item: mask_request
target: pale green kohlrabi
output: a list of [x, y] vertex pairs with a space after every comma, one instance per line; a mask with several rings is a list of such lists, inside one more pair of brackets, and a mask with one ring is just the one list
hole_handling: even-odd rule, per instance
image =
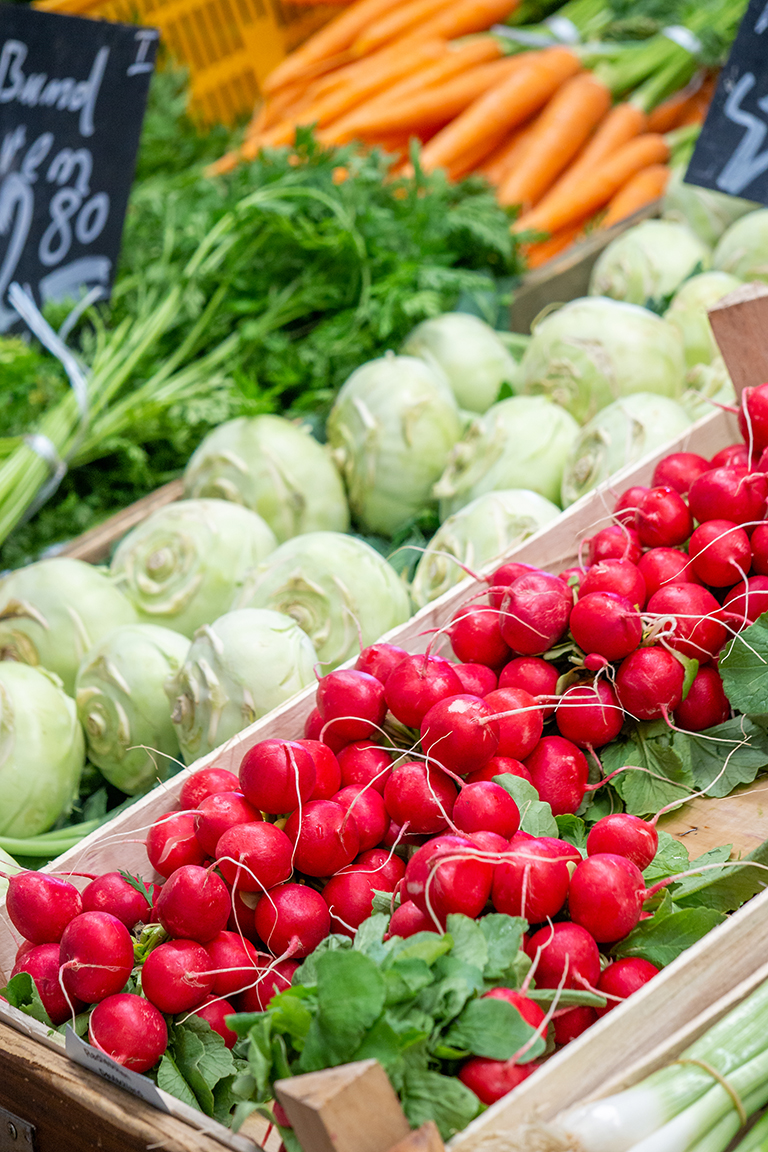
[[197, 628], [216, 619], [227, 611], [246, 571], [257, 564], [278, 546], [275, 534], [258, 514], [237, 504], [217, 499], [192, 499], [179, 501], [158, 510], [135, 528], [121, 541], [112, 560], [111, 571], [116, 584], [134, 604], [140, 620], [169, 627], [191, 638]]
[[472, 424], [461, 441], [452, 450], [446, 470], [433, 491], [440, 500], [440, 517], [442, 521], [485, 492], [524, 487], [538, 493], [555, 503], [559, 502], [563, 470], [568, 453], [579, 432], [579, 426], [570, 414], [544, 396], [519, 396], [498, 402]]
[[595, 264], [590, 280], [589, 294], [595, 296], [603, 296], [648, 307], [656, 311], [663, 311], [681, 284], [691, 276], [710, 268], [712, 255], [710, 248], [686, 225], [667, 220], [650, 219], [642, 222], [624, 232], [607, 246]]
[[556, 505], [537, 493], [522, 488], [485, 493], [445, 520], [429, 544], [416, 568], [411, 591], [415, 602], [420, 607], [435, 599], [466, 578], [467, 574], [456, 560], [475, 572], [497, 559], [560, 515], [560, 510]]
[[349, 513], [342, 481], [326, 447], [313, 438], [309, 428], [273, 414], [254, 417], [242, 417], [224, 423], [207, 435], [188, 461], [184, 479], [186, 496], [219, 498], [241, 504], [255, 511], [264, 519], [280, 542], [302, 533], [320, 530], [346, 531], [349, 525]]
[[459, 312], [451, 312], [423, 321], [408, 336], [401, 350], [404, 355], [419, 357], [444, 374], [460, 407], [471, 412], [483, 413], [497, 400], [501, 386], [506, 383], [515, 391], [514, 384], [517, 377], [517, 364], [495, 330], [477, 316]]
[[390, 536], [403, 527], [432, 502], [432, 488], [446, 464], [449, 451], [461, 435], [462, 427], [456, 402], [442, 375], [419, 358], [389, 354], [360, 366], [347, 380], [334, 403], [327, 424], [327, 436], [336, 462], [345, 480], [352, 514], [362, 531]]
[[674, 167], [664, 200], [663, 214], [664, 218], [688, 225], [705, 244], [714, 247], [727, 228], [741, 217], [759, 207], [756, 203], [684, 182], [685, 167]]
[[10, 573], [0, 581], [0, 659], [8, 659], [45, 668], [59, 676], [67, 693], [73, 694], [76, 673], [82, 657], [104, 635], [119, 625], [137, 622], [137, 614], [131, 603], [115, 585], [109, 575], [82, 561], [68, 558], [55, 558], [38, 562]]
[[680, 403], [693, 422], [713, 413], [714, 408], [725, 405], [732, 408], [738, 404], [734, 387], [722, 356], [716, 355], [709, 364], [697, 364], [687, 373], [688, 388], [681, 398]]
[[85, 744], [74, 701], [63, 691], [58, 677], [29, 665], [9, 660], [0, 663], [0, 835], [17, 838], [26, 838], [47, 831], [61, 816], [69, 811], [76, 796], [85, 758]]
[[680, 404], [664, 397], [642, 392], [614, 402], [599, 413], [584, 427], [574, 444], [566, 464], [562, 487], [562, 507], [567, 507], [618, 471], [675, 438], [690, 426], [691, 420]]
[[574, 300], [536, 324], [532, 339], [522, 359], [521, 372], [526, 393], [545, 393], [569, 411], [582, 424], [614, 400], [644, 390], [677, 399], [684, 389], [685, 364], [682, 343], [678, 332], [658, 316], [643, 307], [600, 297], [588, 297]]
[[663, 317], [679, 331], [683, 342], [687, 367], [693, 367], [698, 364], [709, 364], [719, 352], [707, 315], [708, 309], [741, 284], [737, 278], [725, 272], [711, 271], [693, 277], [684, 283], [677, 291]]
[[196, 634], [181, 669], [166, 681], [165, 691], [172, 708], [172, 719], [184, 759], [188, 764], [229, 740], [243, 729], [315, 681], [316, 654], [310, 639], [292, 618], [278, 612], [246, 608], [225, 614], [211, 625], [204, 625]]
[[764, 208], [744, 215], [727, 229], [721, 238], [715, 250], [713, 265], [717, 270], [728, 272], [744, 281], [756, 281], [768, 282], [768, 209]]
[[324, 673], [329, 672], [390, 629], [404, 622], [410, 615], [409, 597], [405, 586], [388, 562], [368, 544], [354, 537], [330, 532], [305, 534], [283, 544], [247, 576], [233, 607], [272, 609], [292, 617], [312, 640]]
[[136, 795], [172, 775], [178, 766], [179, 747], [164, 689], [168, 677], [176, 674], [183, 664], [190, 646], [189, 640], [178, 632], [151, 624], [122, 625], [101, 639], [89, 652], [81, 663], [76, 680], [76, 702], [79, 717], [85, 732], [89, 757], [110, 783], [128, 795]]

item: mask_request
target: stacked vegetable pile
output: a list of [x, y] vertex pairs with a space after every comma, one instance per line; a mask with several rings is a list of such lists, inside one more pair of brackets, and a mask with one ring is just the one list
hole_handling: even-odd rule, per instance
[[649, 488], [632, 487], [618, 497], [612, 523], [590, 539], [588, 562], [558, 576], [511, 561], [487, 578], [487, 592], [463, 606], [446, 628], [456, 661], [378, 643], [363, 649], [355, 668], [337, 669], [321, 679], [304, 739], [266, 739], [246, 751], [237, 776], [212, 764], [189, 777], [180, 791], [180, 810], [160, 816], [147, 832], [148, 863], [162, 884], [117, 872], [95, 878], [81, 895], [65, 880], [24, 872], [9, 880], [8, 914], [24, 938], [5, 998], [60, 1028], [69, 1017], [102, 1049], [217, 1118], [241, 1117], [270, 1099], [275, 1078], [375, 1055], [389, 1071], [413, 1124], [434, 1115], [446, 1137], [531, 1073], [549, 1051], [577, 1036], [763, 886], [766, 845], [729, 867], [729, 844], [690, 863], [683, 845], [656, 829], [659, 816], [697, 794], [724, 795], [768, 765], [768, 741], [762, 723], [768, 707], [759, 675], [767, 651], [768, 384], [746, 393], [741, 426], [747, 439], [707, 461], [687, 452], [663, 458]]

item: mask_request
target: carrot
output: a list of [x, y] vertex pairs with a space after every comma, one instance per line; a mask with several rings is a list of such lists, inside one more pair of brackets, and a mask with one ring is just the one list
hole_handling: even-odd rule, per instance
[[455, 117], [493, 85], [519, 67], [519, 57], [512, 57], [476, 66], [442, 84], [433, 85], [421, 92], [413, 92], [398, 101], [380, 97], [375, 108], [360, 107], [332, 125], [320, 137], [324, 143], [342, 144], [356, 135], [367, 136], [429, 126], [440, 127]]
[[639, 171], [616, 193], [609, 203], [607, 212], [600, 225], [601, 228], [608, 228], [632, 215], [641, 208], [663, 196], [670, 176], [670, 168], [664, 164], [653, 164]]
[[716, 86], [716, 77], [709, 76], [689, 102], [682, 114], [675, 122], [674, 127], [682, 127], [688, 124], [702, 124], [707, 115]]
[[385, 44], [401, 37], [439, 12], [445, 6], [445, 0], [407, 0], [393, 10], [386, 13], [377, 20], [373, 21], [364, 29], [351, 46], [352, 53], [357, 57], [365, 56], [376, 50]]
[[318, 31], [284, 60], [268, 75], [261, 86], [266, 94], [272, 94], [287, 84], [305, 78], [308, 69], [347, 50], [360, 33], [369, 23], [400, 4], [404, 0], [356, 0], [347, 9]]
[[524, 246], [523, 250], [528, 270], [531, 270], [538, 268], [569, 247], [578, 239], [584, 226], [585, 220], [581, 220], [553, 234], [547, 240]]
[[582, 73], [567, 81], [553, 96], [538, 118], [525, 156], [513, 167], [498, 189], [498, 200], [502, 206], [518, 204], [525, 210], [538, 201], [550, 187], [608, 111], [611, 104], [611, 96], [607, 87], [590, 73]]
[[670, 154], [669, 146], [664, 136], [648, 133], [631, 140], [588, 173], [575, 185], [571, 182], [563, 192], [563, 181], [553, 187], [537, 206], [514, 223], [513, 230], [517, 232], [532, 229], [554, 233], [579, 218], [592, 214], [610, 201], [617, 191], [638, 172], [649, 165], [666, 162]]
[[487, 30], [494, 24], [504, 19], [519, 6], [520, 0], [454, 0], [445, 5], [445, 10], [417, 27], [416, 31], [424, 37], [438, 36], [453, 39], [470, 34]]
[[488, 155], [478, 170], [492, 185], [498, 185], [515, 164], [519, 162], [525, 154], [536, 120], [534, 119], [517, 129]]
[[423, 151], [421, 159], [425, 171], [430, 171], [439, 166], [449, 166], [459, 161], [464, 153], [475, 147], [482, 138], [487, 142], [486, 155], [492, 151], [508, 132], [521, 124], [543, 105], [564, 81], [579, 70], [580, 64], [575, 54], [566, 48], [557, 47], [524, 54], [520, 66], [509, 76], [503, 79], [477, 100], [433, 138]]
[[648, 114], [647, 123], [647, 131], [666, 133], [676, 125], [680, 116], [684, 113], [690, 102], [694, 91], [699, 87], [688, 84], [659, 104]]

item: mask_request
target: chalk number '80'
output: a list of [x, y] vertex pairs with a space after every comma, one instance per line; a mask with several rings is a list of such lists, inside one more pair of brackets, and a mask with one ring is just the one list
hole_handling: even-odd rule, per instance
[[50, 203], [50, 213], [51, 221], [40, 240], [39, 259], [43, 265], [50, 267], [60, 263], [67, 255], [71, 247], [74, 235], [82, 245], [90, 244], [100, 235], [106, 225], [110, 206], [109, 197], [105, 192], [96, 193], [84, 202], [81, 193], [75, 188], [65, 187], [56, 192]]

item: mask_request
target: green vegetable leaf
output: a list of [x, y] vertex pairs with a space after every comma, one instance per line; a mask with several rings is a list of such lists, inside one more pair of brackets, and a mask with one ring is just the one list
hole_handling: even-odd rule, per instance
[[218, 1033], [213, 1031], [207, 1021], [193, 1015], [173, 1027], [169, 1046], [171, 1050], [175, 1067], [193, 1093], [199, 1109], [209, 1116], [214, 1115], [214, 1101], [213, 1090], [220, 1081], [236, 1073], [236, 1068], [233, 1056]]
[[439, 957], [451, 951], [453, 944], [452, 936], [448, 932], [440, 936], [433, 932], [424, 931], [407, 938], [393, 937], [388, 943], [389, 952], [393, 962], [395, 958], [409, 958], [413, 957], [423, 960], [429, 965], [434, 964]]
[[[469, 1002], [445, 1035], [445, 1043], [454, 1048], [464, 1050], [475, 1055], [501, 1060], [508, 1060], [520, 1050], [534, 1034], [535, 1030], [525, 1021], [518, 1010], [509, 1002], [493, 998], [480, 998]], [[545, 1051], [545, 1040], [539, 1036], [525, 1055], [532, 1060]]]
[[[713, 869], [702, 874], [700, 878], [694, 877], [685, 878], [672, 894], [676, 905], [687, 908], [697, 908], [701, 906], [721, 912], [735, 911], [749, 899], [768, 886], [768, 840], [746, 856], [740, 866], [730, 865], [718, 870]], [[710, 862], [706, 859], [719, 851], [721, 859], [727, 859], [724, 848], [706, 854], [690, 864], [693, 869], [699, 863]]]
[[360, 952], [352, 951], [337, 951], [323, 953], [316, 962], [318, 1011], [308, 1030], [300, 1061], [301, 1071], [311, 1071], [340, 1064], [349, 1060], [362, 1042], [365, 1032], [381, 1014], [385, 1000], [385, 983], [381, 970], [375, 962]]
[[640, 957], [661, 968], [670, 963], [725, 919], [723, 914], [714, 909], [704, 907], [679, 909], [669, 912], [665, 910], [673, 905], [669, 901], [651, 917], [641, 921], [633, 931], [611, 950], [615, 957]]
[[150, 909], [153, 903], [152, 894], [152, 886], [147, 884], [141, 877], [132, 874], [124, 870], [119, 870], [119, 875], [132, 887], [143, 896]]
[[530, 988], [526, 994], [527, 998], [543, 1006], [550, 1006], [556, 998], [559, 1007], [576, 1006], [583, 1005], [587, 1006], [604, 1007], [606, 1002], [604, 997], [579, 989], [568, 989]]
[[388, 953], [383, 943], [383, 937], [388, 927], [390, 917], [388, 913], [376, 913], [361, 923], [354, 937], [353, 948], [361, 952], [380, 963]]
[[488, 959], [483, 973], [487, 981], [500, 980], [515, 960], [521, 947], [523, 934], [527, 928], [527, 923], [522, 917], [513, 917], [503, 914], [492, 913], [480, 918], [479, 925], [485, 937], [488, 951]]
[[447, 918], [447, 929], [453, 939], [453, 946], [450, 954], [452, 958], [460, 960], [482, 971], [488, 961], [488, 947], [486, 938], [479, 923], [462, 914], [449, 914]]
[[157, 1083], [158, 1087], [194, 1109], [201, 1110], [196, 1096], [180, 1071], [171, 1055], [167, 1051], [161, 1059], [157, 1072]]
[[747, 716], [737, 716], [721, 724], [689, 737], [694, 778], [696, 787], [714, 797], [724, 797], [740, 784], [752, 783], [759, 771], [768, 765], [768, 733]]
[[683, 844], [666, 832], [659, 830], [658, 834], [659, 840], [657, 852], [653, 860], [643, 873], [644, 878], [648, 886], [661, 879], [687, 869], [689, 865], [689, 858], [687, 850]]
[[673, 743], [671, 735], [654, 735], [654, 725], [640, 723], [635, 725], [629, 738], [620, 739], [600, 749], [604, 771], [608, 774], [627, 765], [639, 770], [622, 772], [610, 782], [626, 804], [627, 811], [634, 815], [645, 816], [655, 813], [668, 804], [686, 798], [695, 790], [686, 737], [680, 737]]
[[585, 822], [577, 816], [569, 814], [555, 816], [558, 830], [558, 837], [577, 848], [582, 856], [586, 856], [587, 831]]
[[756, 622], [737, 634], [727, 645], [718, 662], [718, 667], [726, 694], [733, 708], [748, 715], [768, 714], [768, 624], [768, 613], [763, 613]]
[[447, 1140], [453, 1135], [467, 1126], [483, 1109], [476, 1095], [456, 1078], [417, 1067], [407, 1069], [404, 1081], [402, 1104], [407, 1118], [414, 1129], [433, 1119], [443, 1139]]
[[536, 789], [525, 780], [510, 773], [505, 773], [492, 779], [511, 795], [518, 807], [521, 819], [520, 829], [534, 836], [558, 836], [558, 827], [550, 805], [540, 800]]
[[20, 972], [10, 980], [6, 986], [0, 989], [0, 994], [14, 1007], [31, 1017], [52, 1028], [53, 1024], [44, 1007], [36, 986], [31, 976], [25, 972]]
[[292, 981], [292, 986], [299, 985], [312, 988], [317, 985], [317, 965], [321, 957], [330, 952], [350, 950], [353, 946], [353, 942], [349, 937], [338, 934], [331, 934], [320, 942], [318, 946], [304, 961], [294, 974]]

